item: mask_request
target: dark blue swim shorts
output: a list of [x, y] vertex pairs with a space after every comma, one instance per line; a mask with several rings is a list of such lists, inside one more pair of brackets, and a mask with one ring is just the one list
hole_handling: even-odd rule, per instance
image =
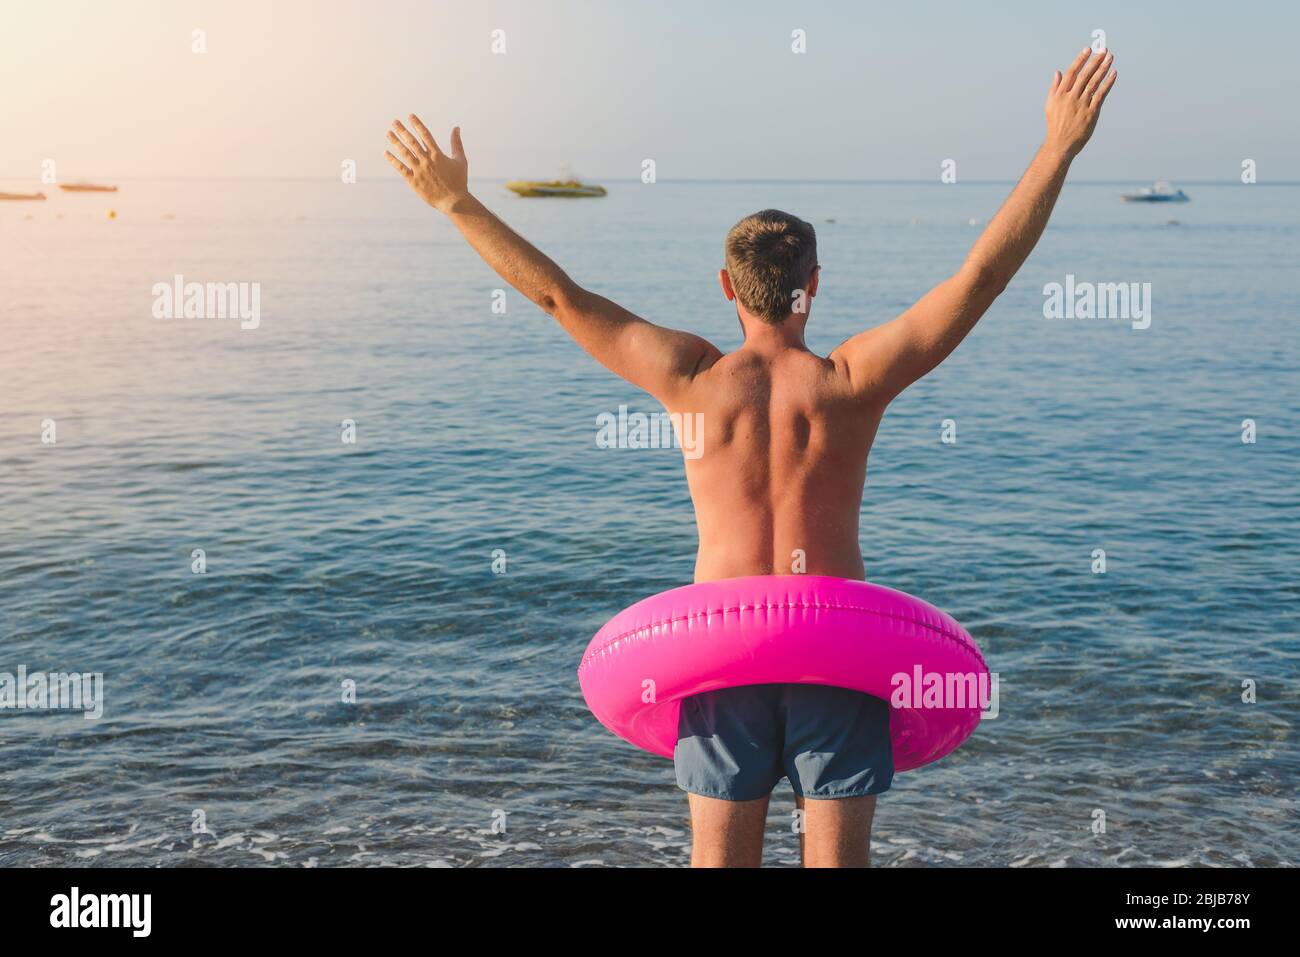
[[848, 689], [808, 684], [771, 684], [729, 688], [699, 694], [682, 702], [674, 760], [679, 788], [694, 794], [731, 801], [754, 800], [768, 795], [783, 776], [788, 778], [796, 794], [811, 799], [847, 798], [881, 793], [891, 786], [894, 770], [889, 724], [890, 707], [887, 701]]

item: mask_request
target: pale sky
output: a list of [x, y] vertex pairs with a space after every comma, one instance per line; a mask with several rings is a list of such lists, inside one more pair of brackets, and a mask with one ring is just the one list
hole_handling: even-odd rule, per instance
[[[1300, 179], [1300, 123], [1296, 122], [1294, 48], [1300, 29], [1300, 4], [1278, 0], [1240, 4], [1188, 2], [835, 2], [809, 3], [634, 0], [571, 2], [439, 2], [428, 0], [73, 0], [43, 4], [5, 0], [0, 25], [0, 176], [38, 179], [42, 159], [55, 159], [60, 179], [156, 176], [337, 177], [343, 159], [356, 159], [361, 177], [391, 175], [381, 157], [388, 121], [417, 111], [438, 136], [460, 123], [475, 177], [555, 177], [564, 163], [590, 178], [635, 178], [645, 157], [655, 159], [659, 179], [936, 179], [941, 161], [954, 157], [962, 179], [1015, 179], [1042, 136], [1042, 103], [1053, 68], [1062, 67], [1102, 28], [1120, 74], [1096, 138], [1074, 170], [1076, 179], [1236, 180], [1243, 158], [1256, 160], [1260, 182]], [[794, 29], [806, 31], [807, 53], [790, 52]], [[492, 53], [492, 30], [505, 31], [506, 53]], [[191, 52], [195, 29], [205, 30], [207, 53]]]

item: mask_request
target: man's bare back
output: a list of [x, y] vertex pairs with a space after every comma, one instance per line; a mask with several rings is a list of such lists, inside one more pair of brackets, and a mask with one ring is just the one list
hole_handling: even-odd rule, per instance
[[835, 364], [787, 338], [775, 333], [724, 356], [698, 375], [683, 396], [684, 411], [701, 413], [703, 456], [686, 458], [686, 471], [700, 537], [694, 580], [703, 581], [750, 575], [805, 573], [861, 579], [865, 576], [859, 543], [859, 515], [868, 455], [882, 412], [856, 394]]

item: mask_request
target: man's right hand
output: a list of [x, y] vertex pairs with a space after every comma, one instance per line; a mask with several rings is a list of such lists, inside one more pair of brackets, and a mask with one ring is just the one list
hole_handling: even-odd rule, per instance
[[1088, 141], [1096, 125], [1102, 104], [1118, 76], [1115, 71], [1108, 72], [1114, 57], [1108, 52], [1101, 52], [1093, 56], [1090, 48], [1084, 48], [1064, 74], [1056, 70], [1046, 104], [1047, 137], [1045, 145], [1070, 157], [1076, 156]]
[[1094, 57], [1084, 48], [1064, 75], [1056, 72], [1046, 103], [1047, 137], [1021, 180], [972, 248], [962, 268], [897, 318], [852, 337], [831, 353], [830, 359], [846, 374], [856, 393], [882, 406], [943, 361], [967, 335], [1025, 261], [1042, 234], [1073, 159], [1087, 142], [1095, 127], [1103, 101], [1115, 81], [1116, 73], [1107, 73], [1113, 58], [1107, 52]]

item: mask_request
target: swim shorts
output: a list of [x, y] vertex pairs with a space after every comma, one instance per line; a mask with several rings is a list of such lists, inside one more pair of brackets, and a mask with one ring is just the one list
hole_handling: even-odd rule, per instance
[[811, 799], [847, 798], [882, 793], [890, 788], [894, 771], [889, 723], [890, 705], [884, 700], [845, 688], [805, 684], [767, 684], [722, 689], [693, 696], [682, 702], [674, 758], [678, 787], [693, 794], [730, 801], [754, 800], [768, 795], [783, 776], [788, 778], [796, 794]]

